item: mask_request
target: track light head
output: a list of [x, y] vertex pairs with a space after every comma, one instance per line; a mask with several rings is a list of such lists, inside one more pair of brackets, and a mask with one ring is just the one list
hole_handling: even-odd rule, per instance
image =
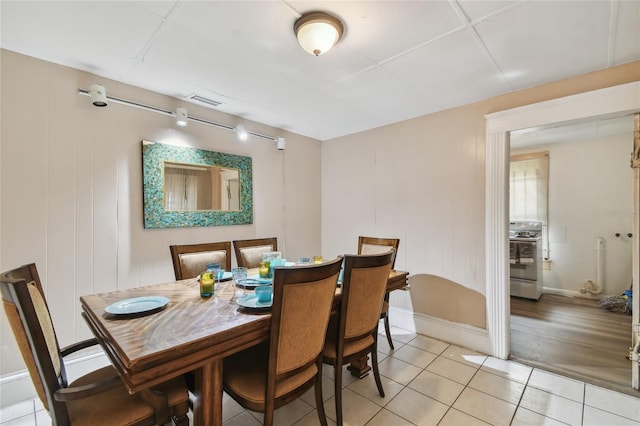
[[176, 119], [176, 125], [183, 127], [187, 126], [188, 122], [188, 118], [187, 109], [182, 107], [178, 108], [177, 108], [175, 113]]
[[246, 141], [248, 138], [248, 133], [245, 127], [241, 124], [236, 126], [234, 130], [235, 130], [237, 137], [238, 141]]
[[277, 148], [279, 150], [285, 150], [286, 146], [286, 142], [285, 138], [281, 137], [277, 137], [279, 138], [276, 138]]
[[95, 84], [90, 86], [89, 94], [93, 105], [99, 107], [103, 107], [107, 106], [107, 100], [106, 91], [105, 87], [100, 85]]

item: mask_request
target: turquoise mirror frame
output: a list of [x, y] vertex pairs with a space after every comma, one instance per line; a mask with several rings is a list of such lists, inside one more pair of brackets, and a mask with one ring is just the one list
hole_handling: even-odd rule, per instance
[[[242, 156], [199, 149], [163, 144], [150, 141], [142, 141], [143, 181], [144, 203], [144, 228], [170, 228], [237, 225], [253, 223], [252, 164], [251, 157]], [[164, 161], [179, 163], [208, 166], [217, 166], [238, 169], [240, 173], [240, 211], [166, 211], [164, 204]]]

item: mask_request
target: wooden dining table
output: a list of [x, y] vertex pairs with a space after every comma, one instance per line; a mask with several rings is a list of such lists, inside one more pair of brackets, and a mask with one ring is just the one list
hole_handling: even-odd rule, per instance
[[[268, 310], [248, 310], [236, 304], [237, 290], [234, 281], [218, 282], [213, 296], [209, 298], [200, 297], [198, 280], [194, 279], [178, 281], [79, 297], [84, 317], [90, 329], [99, 341], [130, 393], [135, 393], [189, 372], [195, 372], [193, 416], [195, 425], [222, 425], [222, 360], [227, 356], [269, 339], [271, 316]], [[107, 313], [105, 309], [114, 303], [137, 297], [167, 297], [168, 303], [160, 309], [139, 314], [120, 315]], [[407, 286], [408, 272], [391, 271], [387, 287], [388, 292]], [[341, 290], [337, 286], [334, 308], [339, 306]]]

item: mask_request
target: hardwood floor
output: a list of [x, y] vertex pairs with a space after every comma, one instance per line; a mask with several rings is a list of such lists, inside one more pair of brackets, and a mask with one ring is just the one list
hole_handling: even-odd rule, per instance
[[511, 359], [555, 373], [613, 390], [640, 397], [640, 392], [631, 388], [631, 362], [627, 359], [631, 338], [631, 326], [632, 318], [630, 314], [610, 312], [598, 306], [598, 300], [572, 298], [550, 294], [543, 294], [539, 301], [511, 297]]

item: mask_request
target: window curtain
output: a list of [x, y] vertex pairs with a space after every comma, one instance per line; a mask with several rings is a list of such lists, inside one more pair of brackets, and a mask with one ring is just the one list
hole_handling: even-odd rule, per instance
[[198, 177], [196, 171], [176, 168], [166, 168], [164, 180], [165, 188], [165, 210], [170, 211], [174, 211], [197, 210], [198, 190]]
[[548, 192], [549, 170], [549, 151], [536, 153], [512, 156], [510, 164], [510, 221], [537, 221], [542, 222], [543, 230], [543, 257], [548, 260]]

